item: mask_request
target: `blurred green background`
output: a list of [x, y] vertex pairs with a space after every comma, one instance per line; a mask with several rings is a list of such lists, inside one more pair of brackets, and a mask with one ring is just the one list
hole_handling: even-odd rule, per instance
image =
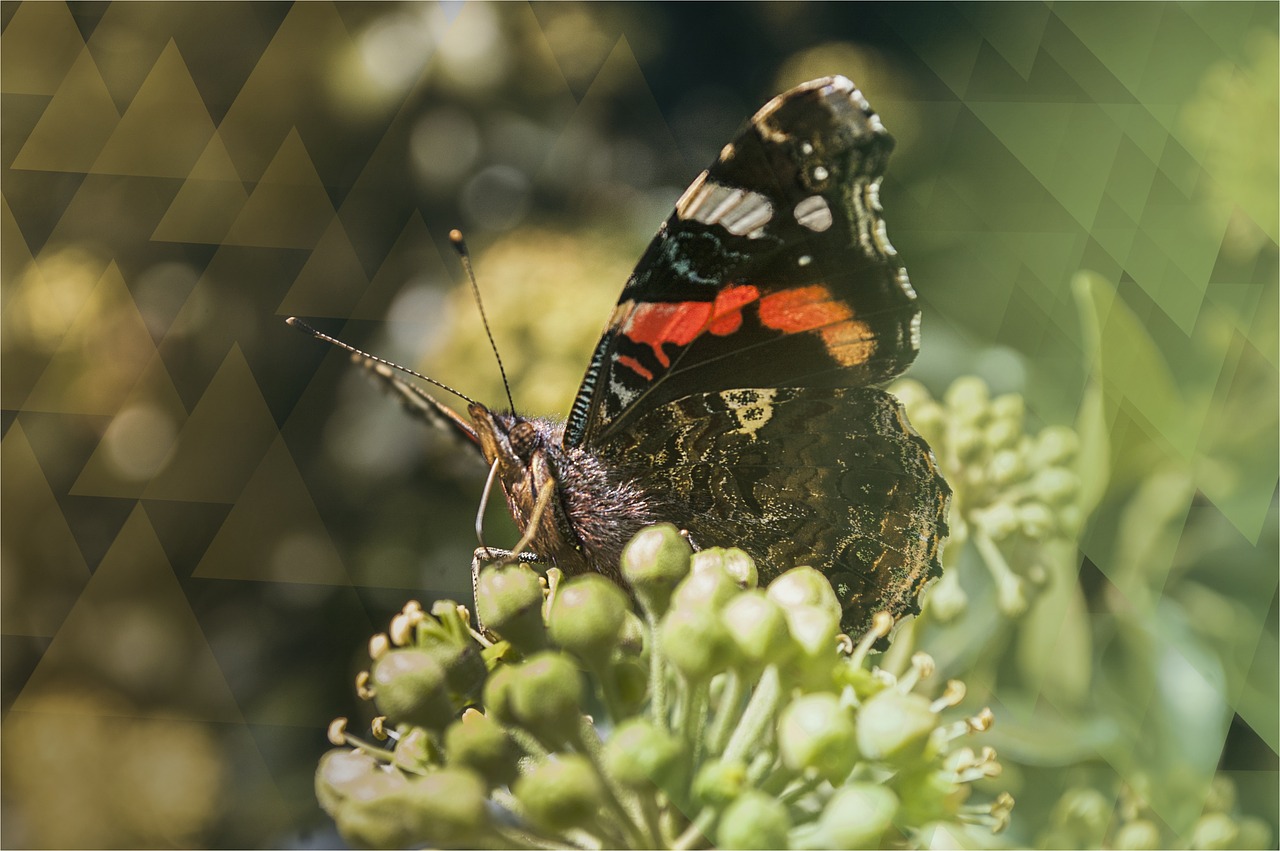
[[[923, 351], [911, 374], [938, 395], [959, 375], [978, 374], [998, 393], [1023, 394], [1030, 426], [1079, 425], [1092, 516], [1026, 614], [997, 613], [989, 578], [962, 565], [968, 614], [916, 642], [996, 712], [1004, 785], [1020, 799], [1003, 844], [1098, 847], [1138, 796], [1167, 843], [1191, 834], [1204, 809], [1251, 815], [1277, 836], [1277, 365], [1277, 4], [1188, 4], [74, 3], [0, 3], [2, 508], [3, 785], [0, 842], [7, 847], [324, 846], [339, 842], [313, 800], [311, 779], [329, 718], [358, 711], [351, 687], [368, 639], [408, 597], [465, 599], [482, 471], [406, 417], [341, 355], [283, 326], [296, 313], [359, 346], [426, 371], [484, 401], [500, 401], [494, 366], [445, 235], [464, 228], [519, 406], [527, 413], [565, 413], [593, 342], [633, 262], [682, 189], [761, 103], [797, 81], [838, 72], [855, 79], [899, 142], [881, 193], [889, 230], [924, 304]], [[491, 544], [514, 541], [496, 505], [487, 524]]]

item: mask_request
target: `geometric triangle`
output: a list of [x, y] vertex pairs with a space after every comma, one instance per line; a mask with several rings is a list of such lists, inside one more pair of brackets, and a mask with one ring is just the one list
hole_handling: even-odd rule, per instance
[[13, 425], [0, 443], [0, 509], [7, 529], [1, 575], [3, 592], [0, 596], [0, 631], [9, 635], [53, 636], [89, 578], [89, 569], [19, 420]]
[[282, 436], [277, 436], [243, 491], [192, 576], [206, 578], [342, 585], [351, 584], [345, 568]]
[[214, 131], [214, 125], [175, 42], [170, 39], [91, 168], [92, 173], [175, 178], [187, 178]]
[[16, 170], [30, 169], [42, 171], [87, 172], [119, 121], [119, 116], [101, 75], [88, 49], [83, 48], [10, 167]]
[[63, 338], [52, 360], [23, 404], [29, 410], [65, 413], [114, 415], [146, 366], [156, 355], [155, 345], [117, 266], [111, 262]]
[[611, 115], [618, 102], [618, 91], [635, 92], [635, 96], [627, 98], [626, 126], [632, 132], [643, 135], [660, 161], [689, 164], [648, 84], [643, 71], [626, 37], [622, 36], [617, 40], [601, 68], [548, 151], [536, 176], [538, 182], [549, 181], [557, 185], [579, 172], [582, 167], [580, 141], [585, 133], [590, 137], [599, 121], [617, 121]]
[[[550, 54], [564, 78], [566, 87], [570, 90], [575, 100], [581, 101], [589, 87], [607, 60], [613, 45], [621, 34], [621, 27], [609, 25], [607, 18], [602, 16], [593, 18], [591, 39], [584, 39], [567, 28], [553, 25], [554, 17], [539, 21], [541, 40], [536, 45]], [[550, 13], [549, 7], [544, 13], [542, 7], [530, 4], [529, 8], [535, 16]], [[535, 43], [531, 37], [525, 44], [531, 48]], [[602, 31], [602, 27], [609, 27], [608, 31]]]
[[439, 250], [430, 235], [420, 212], [415, 209], [392, 247], [348, 317], [352, 319], [383, 321], [388, 320], [388, 313], [397, 296], [416, 285], [437, 288], [449, 282], [450, 277]]
[[0, 44], [0, 92], [7, 94], [51, 95], [59, 86], [84, 45], [66, 5], [62, 3], [33, 3], [20, 5], [5, 28]]
[[78, 545], [91, 572], [95, 571], [136, 504], [136, 500], [64, 495], [58, 499], [60, 509]]
[[[0, 197], [0, 280], [3, 284], [0, 288], [0, 314], [4, 311], [21, 275], [25, 274], [29, 268], [34, 270], [34, 257], [19, 227], [7, 199]], [[37, 288], [42, 294], [48, 291], [43, 280]]]
[[278, 248], [313, 248], [334, 216], [334, 209], [310, 156], [295, 128], [291, 129], [225, 237], [224, 244]]
[[159, 241], [220, 244], [247, 201], [248, 195], [234, 168], [220, 134], [215, 131], [151, 237], [152, 241]]
[[217, 503], [234, 503], [279, 431], [238, 344], [233, 345], [178, 435], [173, 452], [163, 470], [144, 488], [144, 498]]
[[276, 315], [294, 315], [310, 317], [351, 318], [354, 307], [369, 284], [366, 274], [340, 218], [335, 215], [285, 297], [276, 310]]
[[188, 579], [210, 543], [224, 523], [231, 508], [225, 504], [148, 500], [142, 503], [159, 541], [180, 580]]
[[332, 2], [311, 2], [292, 5], [222, 119], [219, 128], [240, 174], [247, 180], [256, 181], [265, 173], [272, 152], [293, 127], [307, 124], [310, 138], [326, 139], [322, 152], [338, 170], [349, 168], [353, 160], [351, 151], [333, 143], [343, 132], [342, 125], [327, 118], [327, 108], [319, 108], [310, 95], [330, 84], [328, 77], [334, 73], [333, 57], [353, 55], [356, 45]]
[[86, 715], [80, 705], [58, 699], [67, 683], [105, 683], [133, 697], [138, 707], [132, 714], [141, 717], [186, 718], [195, 717], [218, 722], [242, 722], [243, 718], [200, 626], [140, 505], [136, 507], [60, 628], [14, 705], [13, 710]]
[[140, 498], [146, 485], [166, 463], [180, 429], [188, 415], [160, 356], [156, 353], [122, 404], [120, 412], [113, 418], [97, 447], [69, 491], [72, 495]]
[[1025, 4], [1015, 7], [1005, 7], [997, 14], [969, 14], [969, 20], [985, 39], [1025, 81], [1030, 78], [1033, 65], [1040, 51], [1045, 31], [1051, 15], [1050, 6], [1042, 4]]

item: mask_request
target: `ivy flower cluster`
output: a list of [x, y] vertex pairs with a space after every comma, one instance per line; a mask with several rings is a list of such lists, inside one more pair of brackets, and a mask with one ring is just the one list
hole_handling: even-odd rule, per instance
[[544, 578], [522, 564], [490, 566], [478, 578], [475, 627], [466, 608], [442, 600], [427, 612], [411, 601], [371, 643], [372, 667], [357, 678], [357, 692], [377, 706], [371, 740], [358, 739], [339, 718], [329, 732], [337, 747], [322, 758], [315, 778], [319, 800], [350, 844], [369, 847], [646, 848], [861, 848], [925, 846], [934, 830], [1003, 829], [1013, 802], [1006, 793], [977, 804], [970, 800], [973, 782], [1000, 773], [993, 749], [967, 744], [993, 722], [987, 708], [967, 717], [957, 711], [965, 688], [955, 680], [928, 696], [932, 660], [918, 653], [900, 678], [867, 664], [872, 648], [894, 625], [886, 612], [858, 642], [839, 634], [840, 604], [824, 575], [799, 566], [759, 589], [753, 560], [737, 548], [693, 552], [676, 528], [663, 524], [643, 531], [627, 546], [621, 566], [634, 598], [599, 574], [564, 578], [553, 568]]
[[933, 399], [923, 384], [910, 380], [899, 381], [890, 388], [906, 408], [912, 424], [931, 445], [954, 491], [950, 517], [950, 535], [943, 553], [944, 572], [925, 600], [934, 616], [946, 622], [963, 610], [968, 601], [953, 569], [968, 543], [974, 546], [994, 579], [999, 610], [1011, 618], [1026, 612], [1031, 594], [1046, 581], [1046, 565], [1051, 548], [1064, 542], [1074, 544], [1083, 523], [1080, 479], [1075, 467], [1080, 442], [1073, 428], [1050, 425], [1034, 436], [1024, 432], [1025, 402], [1018, 393], [991, 397], [987, 384], [977, 377], [963, 377], [952, 383], [941, 401]]
[[1039, 836], [1037, 845], [1044, 848], [1117, 849], [1121, 851], [1146, 851], [1164, 848], [1184, 848], [1200, 851], [1215, 849], [1261, 849], [1273, 847], [1270, 826], [1265, 819], [1240, 812], [1235, 783], [1223, 773], [1213, 778], [1201, 815], [1182, 833], [1174, 834], [1152, 810], [1141, 791], [1130, 784], [1120, 788], [1118, 799], [1089, 786], [1072, 787], [1065, 791], [1054, 806], [1049, 822]]

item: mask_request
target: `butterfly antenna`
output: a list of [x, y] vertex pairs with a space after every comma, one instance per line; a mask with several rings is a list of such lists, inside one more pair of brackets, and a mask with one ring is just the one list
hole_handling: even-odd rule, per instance
[[497, 362], [505, 392], [511, 409], [514, 413], [515, 407], [506, 373], [500, 354], [489, 325], [472, 266], [469, 253], [460, 230], [452, 229], [449, 233], [449, 238], [454, 248], [459, 255], [463, 268], [467, 275], [482, 321], [484, 328]]
[[318, 339], [350, 352], [356, 355], [416, 377], [460, 398], [470, 404], [477, 404], [474, 400], [444, 383], [411, 369], [360, 350], [338, 339], [319, 331], [297, 317], [291, 316], [286, 319], [287, 324], [304, 332]]

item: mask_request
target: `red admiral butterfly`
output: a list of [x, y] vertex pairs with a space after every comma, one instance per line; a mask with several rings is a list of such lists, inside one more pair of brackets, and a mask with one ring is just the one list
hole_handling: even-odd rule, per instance
[[866, 629], [874, 612], [915, 613], [923, 584], [938, 575], [950, 493], [927, 447], [892, 396], [873, 386], [899, 375], [917, 355], [920, 313], [906, 272], [886, 237], [877, 193], [893, 141], [854, 84], [838, 75], [804, 83], [765, 105], [683, 194], [632, 272], [594, 353], [566, 423], [470, 405], [468, 422], [382, 366], [374, 369], [417, 414], [468, 438], [500, 480], [510, 511], [532, 552], [521, 559], [553, 563], [569, 575], [594, 570], [621, 582], [618, 568], [622, 546], [645, 525], [667, 520], [686, 530], [695, 546], [739, 546], [755, 557], [762, 583], [787, 568], [809, 563], [828, 575], [844, 608], [842, 627], [855, 636]]

